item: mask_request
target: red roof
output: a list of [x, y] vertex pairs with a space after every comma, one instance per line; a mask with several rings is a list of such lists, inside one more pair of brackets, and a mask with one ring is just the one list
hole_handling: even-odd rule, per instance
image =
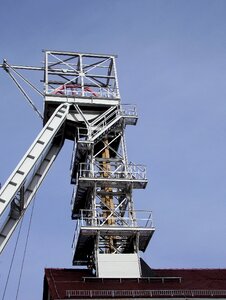
[[[51, 296], [50, 300], [61, 299], [94, 298], [134, 298], [132, 297], [141, 298], [143, 297], [148, 298], [187, 297], [202, 298], [226, 298], [226, 269], [149, 269], [149, 276], [138, 279], [131, 278], [115, 279], [111, 279], [107, 278], [103, 279], [94, 277], [89, 270], [83, 269], [45, 269], [44, 289], [43, 300], [47, 300], [48, 292]], [[148, 275], [146, 270], [146, 275]]]

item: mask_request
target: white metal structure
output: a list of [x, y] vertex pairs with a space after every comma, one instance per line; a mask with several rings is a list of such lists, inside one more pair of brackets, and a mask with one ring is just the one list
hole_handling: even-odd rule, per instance
[[[69, 52], [45, 51], [45, 67], [35, 67], [9, 66], [6, 61], [1, 66], [8, 72], [22, 92], [26, 95], [12, 74], [13, 70], [18, 74], [17, 69], [28, 69], [44, 71], [44, 83], [45, 87], [44, 96], [45, 105], [44, 112], [44, 127], [30, 148], [22, 159], [0, 191], [0, 213], [1, 219], [5, 217], [0, 233], [0, 252], [3, 249], [34, 196], [66, 139], [74, 141], [74, 148], [71, 167], [71, 183], [75, 185], [71, 202], [72, 210], [72, 218], [77, 222], [74, 240], [74, 248], [73, 265], [85, 265], [94, 270], [98, 277], [141, 277], [139, 251], [145, 251], [154, 231], [151, 212], [135, 211], [132, 195], [133, 189], [142, 189], [146, 187], [147, 182], [145, 166], [134, 164], [128, 161], [124, 133], [126, 125], [136, 125], [138, 117], [135, 107], [130, 105], [121, 105], [115, 61], [115, 55], [109, 55]], [[6, 217], [5, 212], [8, 206], [8, 213]]]

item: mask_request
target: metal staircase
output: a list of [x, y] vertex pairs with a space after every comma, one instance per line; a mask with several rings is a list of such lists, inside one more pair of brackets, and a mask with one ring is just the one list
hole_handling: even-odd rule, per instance
[[[87, 155], [88, 148], [90, 149], [90, 145], [94, 144], [95, 151], [97, 148], [101, 151], [98, 147], [100, 145], [99, 141], [107, 134], [113, 131], [114, 138], [109, 142], [109, 146], [119, 138], [114, 134], [118, 131], [121, 135], [122, 128], [128, 125], [136, 125], [138, 117], [135, 106], [130, 105], [126, 110], [126, 106], [116, 107], [115, 106], [111, 107], [92, 122], [93, 123], [88, 124], [87, 128], [82, 127], [77, 129], [78, 131], [74, 149], [74, 152], [72, 162], [72, 183], [75, 183], [75, 178], [79, 164], [85, 162], [85, 155]], [[98, 156], [99, 153], [95, 154]]]
[[[150, 225], [151, 215], [144, 217], [147, 223], [142, 228], [138, 224], [138, 220], [133, 206], [132, 191], [135, 188], [142, 189], [146, 187], [147, 182], [145, 166], [132, 164], [128, 162], [127, 154], [124, 136], [124, 131], [127, 125], [136, 125], [138, 117], [134, 106], [122, 106], [112, 106], [90, 123], [86, 121], [86, 127], [77, 128], [78, 130], [72, 162], [72, 170], [71, 174], [72, 180], [76, 185], [72, 198], [72, 219], [78, 219], [74, 241], [74, 256], [73, 261], [74, 265], [87, 265], [96, 271], [98, 276], [112, 276], [110, 277], [124, 276], [120, 265], [124, 258], [128, 258], [133, 260], [133, 271], [130, 276], [140, 277], [138, 252], [145, 250], [154, 231], [152, 224]], [[113, 262], [117, 265], [115, 273], [108, 274], [104, 265], [119, 257], [119, 262]]]

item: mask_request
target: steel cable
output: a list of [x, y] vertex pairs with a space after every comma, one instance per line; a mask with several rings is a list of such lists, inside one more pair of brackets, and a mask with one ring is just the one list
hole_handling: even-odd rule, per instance
[[7, 277], [6, 283], [5, 285], [3, 294], [2, 299], [3, 300], [5, 299], [5, 296], [7, 289], [10, 276], [13, 264], [16, 252], [19, 239], [20, 235], [23, 222], [23, 216], [22, 218], [19, 229], [17, 237], [16, 242], [14, 249], [13, 254], [10, 265], [9, 270]]
[[18, 298], [18, 296], [20, 288], [21, 280], [23, 272], [25, 259], [26, 256], [28, 243], [29, 237], [31, 226], [32, 219], [34, 210], [35, 202], [35, 197], [34, 197], [32, 206], [31, 213], [29, 221], [28, 229], [25, 243], [25, 247], [24, 249], [22, 261], [21, 266], [19, 278], [17, 289], [16, 296], [15, 300], [19, 299]]

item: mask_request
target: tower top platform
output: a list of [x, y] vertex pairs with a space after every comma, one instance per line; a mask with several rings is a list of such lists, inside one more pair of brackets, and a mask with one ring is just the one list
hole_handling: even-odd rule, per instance
[[109, 106], [118, 105], [120, 101], [120, 97], [117, 74], [115, 61], [116, 55], [96, 54], [72, 52], [45, 50], [44, 73], [44, 88], [45, 100], [44, 123], [47, 121], [57, 106], [65, 102], [73, 104], [78, 104], [86, 107], [90, 107], [95, 110], [103, 109]]

